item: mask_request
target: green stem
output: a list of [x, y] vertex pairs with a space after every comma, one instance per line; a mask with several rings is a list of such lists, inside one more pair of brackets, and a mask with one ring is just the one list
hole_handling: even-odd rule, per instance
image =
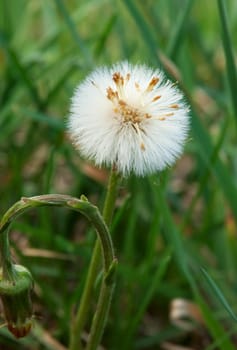
[[6, 278], [10, 279], [14, 278], [12, 269], [12, 265], [9, 247], [8, 236], [7, 230], [11, 222], [17, 217], [29, 209], [44, 206], [61, 206], [78, 211], [87, 217], [95, 227], [98, 237], [94, 250], [84, 291], [82, 297], [80, 305], [71, 329], [69, 350], [81, 350], [81, 345], [80, 341], [82, 331], [86, 322], [94, 285], [97, 276], [98, 268], [101, 263], [101, 247], [103, 255], [103, 269], [104, 273], [97, 307], [95, 316], [93, 320], [88, 346], [89, 349], [96, 349], [102, 336], [108, 313], [111, 299], [114, 287], [114, 277], [117, 263], [110, 234], [107, 226], [110, 224], [113, 214], [117, 190], [118, 176], [114, 168], [112, 169], [108, 186], [103, 213], [103, 218], [96, 207], [89, 203], [86, 198], [82, 196], [81, 199], [74, 198], [70, 196], [53, 194], [37, 196], [28, 198], [23, 198], [12, 206], [4, 215], [0, 222], [0, 254], [1, 261]]
[[114, 283], [107, 285], [104, 280], [101, 287], [101, 288], [95, 316], [94, 315], [92, 326], [90, 332], [89, 339], [88, 343], [86, 347], [86, 350], [94, 350], [98, 349], [98, 346], [100, 342], [104, 329], [107, 319], [111, 302], [113, 292], [114, 288]]
[[8, 231], [6, 229], [0, 236], [0, 255], [2, 271], [3, 278], [10, 281], [14, 280], [14, 273], [12, 268], [12, 264], [10, 252], [8, 235]]
[[[93, 268], [97, 273], [97, 268], [101, 260], [100, 245], [103, 259], [103, 280], [95, 319], [100, 323], [98, 330], [96, 324], [93, 320], [92, 330], [96, 327], [96, 336], [91, 336], [92, 344], [99, 343], [103, 331], [110, 304], [107, 302], [111, 299], [114, 283], [114, 279], [117, 262], [114, 253], [113, 243], [107, 226], [97, 207], [93, 205], [83, 196], [79, 199], [65, 195], [51, 194], [49, 195], [44, 195], [27, 198], [23, 198], [12, 206], [4, 215], [0, 221], [0, 257], [3, 269], [5, 272], [6, 278], [10, 279], [14, 278], [10, 253], [7, 230], [11, 222], [17, 217], [30, 209], [43, 206], [57, 206], [66, 207], [78, 211], [87, 217], [94, 226], [98, 236], [97, 247], [91, 263], [90, 272], [91, 281], [88, 284], [91, 289], [84, 293], [83, 305], [85, 313], [83, 315], [83, 321], [85, 322], [89, 305], [91, 300], [87, 298], [91, 295], [95, 279], [92, 279], [93, 275]], [[108, 223], [111, 221], [116, 195], [117, 174], [113, 171], [110, 178], [105, 204], [104, 215]], [[76, 327], [79, 325], [83, 330], [82, 321], [77, 318], [78, 323], [73, 325], [71, 337], [70, 349], [79, 349], [80, 338], [81, 334]]]
[[[81, 299], [80, 305], [74, 320], [71, 330], [69, 348], [69, 350], [82, 350], [81, 339], [81, 335], [84, 327], [87, 320], [88, 314], [93, 292], [94, 284], [98, 273], [98, 269], [101, 263], [101, 258], [100, 243], [97, 238], [93, 252], [87, 276], [86, 282]], [[113, 284], [105, 285], [105, 280], [103, 279], [96, 312], [92, 325], [91, 332], [88, 344], [88, 349], [96, 349], [101, 338], [106, 320], [114, 287]], [[118, 176], [115, 169], [112, 169], [111, 172], [104, 204], [103, 215], [105, 223], [109, 226], [111, 222], [115, 204], [117, 190]]]
[[80, 304], [71, 328], [69, 347], [69, 350], [82, 350], [81, 337], [84, 326], [86, 322], [89, 308], [92, 297], [94, 284], [98, 271], [98, 262], [100, 265], [100, 260], [101, 256], [100, 251], [100, 244], [97, 238], [96, 242], [91, 260], [87, 275], [87, 277], [82, 296], [81, 297]]
[[117, 188], [119, 176], [117, 173], [115, 168], [112, 168], [108, 184], [106, 196], [104, 204], [103, 213], [102, 215], [107, 226], [109, 227], [111, 223], [115, 205], [115, 202], [117, 194]]
[[[111, 276], [107, 276], [107, 278], [104, 278], [102, 284], [100, 292], [96, 312], [92, 324], [90, 332], [89, 339], [86, 350], [96, 350], [100, 342], [104, 329], [107, 319], [109, 311], [115, 284], [114, 271], [111, 265]], [[112, 220], [113, 212], [114, 210], [117, 191], [118, 176], [115, 170], [116, 169], [112, 169], [108, 186], [106, 199], [105, 200], [103, 212], [103, 217], [107, 225], [109, 226]]]

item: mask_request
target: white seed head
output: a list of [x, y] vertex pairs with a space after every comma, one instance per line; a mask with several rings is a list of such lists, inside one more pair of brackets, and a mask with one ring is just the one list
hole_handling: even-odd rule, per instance
[[189, 127], [189, 109], [183, 100], [183, 95], [174, 84], [164, 78], [164, 74], [159, 70], [154, 70], [144, 65], [132, 65], [127, 62], [121, 62], [109, 68], [105, 67], [95, 70], [76, 88], [71, 105], [69, 123], [69, 132], [75, 145], [84, 157], [94, 160], [98, 166], [104, 165], [111, 166], [115, 165], [118, 171], [126, 176], [132, 172], [141, 176], [159, 171], [172, 164], [182, 151]]

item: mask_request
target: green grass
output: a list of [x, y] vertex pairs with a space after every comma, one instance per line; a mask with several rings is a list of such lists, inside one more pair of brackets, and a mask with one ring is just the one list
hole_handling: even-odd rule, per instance
[[[138, 62], [165, 69], [168, 76], [175, 81], [179, 76], [180, 85], [191, 105], [191, 132], [183, 156], [172, 169], [145, 179], [130, 178], [123, 180], [119, 190], [119, 197], [112, 228], [112, 233], [119, 264], [116, 288], [109, 319], [102, 342], [105, 348], [111, 350], [161, 349], [165, 342], [195, 349], [235, 350], [237, 346], [236, 334], [237, 264], [237, 165], [236, 161], [237, 79], [236, 67], [237, 41], [237, 4], [235, 0], [215, 0], [211, 1], [179, 0], [144, 1], [138, 0], [43, 0], [0, 1], [0, 216], [22, 196], [31, 196], [46, 193], [63, 193], [78, 196], [84, 194], [101, 209], [106, 187], [106, 177], [102, 171], [99, 176], [74, 150], [66, 133], [66, 124], [71, 96], [75, 87], [94, 67], [126, 59], [134, 63]], [[61, 209], [43, 208], [27, 213], [12, 224], [11, 236], [14, 258], [31, 270], [35, 280], [35, 326], [31, 335], [19, 341], [15, 340], [4, 327], [0, 329], [0, 348], [5, 350], [62, 349], [67, 346], [72, 313], [80, 297], [89, 263], [95, 236], [88, 223], [80, 215]], [[193, 301], [202, 313], [203, 324], [189, 332], [174, 326], [169, 317], [170, 303], [178, 297]], [[93, 315], [94, 301], [90, 310]]]

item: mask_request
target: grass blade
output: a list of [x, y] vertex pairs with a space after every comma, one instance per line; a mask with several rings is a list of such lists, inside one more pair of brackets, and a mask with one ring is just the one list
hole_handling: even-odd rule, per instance
[[175, 60], [178, 54], [180, 48], [183, 41], [186, 27], [188, 20], [189, 15], [192, 8], [193, 2], [193, 0], [187, 0], [183, 10], [181, 12], [179, 17], [178, 17], [176, 25], [173, 27], [173, 31], [168, 45], [167, 53], [170, 58], [174, 60]]
[[223, 0], [218, 0], [218, 4], [219, 12], [222, 28], [222, 37], [224, 50], [225, 54], [227, 69], [227, 74], [228, 82], [230, 87], [232, 102], [235, 114], [235, 120], [237, 124], [237, 101], [236, 97], [237, 85], [237, 75], [235, 63], [234, 56], [231, 43], [230, 34], [228, 29], [227, 20], [227, 16]]
[[201, 268], [201, 271], [206, 280], [210, 286], [212, 290], [218, 299], [229, 314], [235, 321], [237, 321], [237, 317], [233, 311], [231, 307], [223, 294], [220, 289], [212, 278], [204, 268]]
[[228, 201], [233, 213], [235, 221], [237, 222], [237, 200], [236, 202], [237, 194], [237, 188], [233, 179], [233, 177], [230, 177], [230, 174], [227, 168], [219, 158], [215, 162], [211, 163], [209, 161], [214, 153], [212, 142], [210, 137], [204, 128], [201, 122], [198, 117], [194, 111], [192, 111], [192, 131], [194, 138], [198, 141], [200, 148], [200, 154], [203, 160], [207, 167], [211, 167], [211, 168], [220, 184], [222, 190], [225, 196]]
[[209, 164], [211, 164], [211, 167], [207, 167], [206, 168], [202, 176], [199, 180], [198, 184], [198, 188], [188, 208], [187, 209], [182, 221], [182, 227], [186, 226], [191, 216], [195, 206], [198, 200], [201, 196], [209, 179], [210, 179], [211, 169], [216, 163], [217, 160], [227, 132], [228, 128], [229, 121], [227, 119], [221, 129], [220, 134], [217, 141], [215, 146], [214, 147], [210, 158], [208, 161]]
[[19, 79], [25, 86], [29, 92], [34, 102], [40, 110], [42, 106], [42, 102], [39, 96], [38, 92], [31, 79], [26, 67], [21, 63], [19, 58], [15, 51], [11, 48], [9, 46], [6, 38], [4, 35], [4, 33], [0, 32], [0, 44], [5, 50], [9, 58], [9, 62], [13, 71], [15, 71], [19, 78]]
[[94, 50], [95, 56], [97, 58], [102, 54], [108, 38], [112, 30], [113, 29], [118, 17], [117, 14], [112, 14], [108, 21], [107, 22], [99, 38], [98, 39], [96, 46]]
[[[168, 266], [170, 259], [170, 250], [167, 250], [166, 254], [163, 256], [159, 263], [159, 266], [156, 271], [151, 282], [147, 289], [146, 293], [143, 298], [141, 305], [139, 306], [138, 310], [129, 326], [129, 328], [127, 332], [127, 338], [128, 342], [131, 341], [132, 337], [134, 334], [148, 306], [150, 301], [153, 296], [155, 291], [158, 289], [159, 285], [161, 282], [168, 267]], [[129, 348], [127, 347], [125, 346], [125, 348]]]
[[141, 33], [144, 40], [144, 42], [147, 46], [151, 54], [151, 60], [155, 63], [157, 63], [158, 59], [157, 53], [158, 49], [158, 45], [155, 39], [153, 34], [144, 18], [143, 14], [139, 11], [137, 4], [137, 2], [135, 6], [135, 2], [132, 0], [123, 0], [124, 5], [125, 5], [134, 19]]
[[226, 331], [218, 321], [213, 313], [213, 311], [207, 305], [200, 296], [198, 297], [199, 307], [200, 307], [205, 320], [205, 322], [213, 338], [217, 344], [218, 344], [218, 349], [223, 350], [235, 350], [236, 348], [234, 344], [233, 345], [230, 339], [229, 340], [229, 335]]
[[60, 12], [63, 17], [64, 21], [70, 32], [71, 36], [76, 43], [80, 49], [88, 66], [90, 69], [93, 65], [93, 59], [91, 54], [87, 47], [80, 36], [74, 23], [72, 18], [68, 12], [63, 0], [55, 0], [57, 6]]

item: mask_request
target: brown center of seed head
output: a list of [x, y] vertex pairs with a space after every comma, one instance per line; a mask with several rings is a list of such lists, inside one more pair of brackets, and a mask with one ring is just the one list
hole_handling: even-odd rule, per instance
[[123, 118], [123, 122], [127, 123], [130, 122], [134, 124], [139, 124], [144, 118], [143, 114], [138, 111], [138, 109], [130, 106], [124, 101], [123, 100], [119, 100], [118, 103], [118, 112]]
[[[107, 93], [107, 97], [114, 105], [114, 112], [118, 115], [122, 116], [122, 121], [125, 123], [139, 124], [145, 119], [152, 118], [148, 113], [144, 113], [137, 108], [131, 106], [123, 100], [123, 96], [124, 86], [130, 79], [130, 73], [127, 73], [124, 78], [120, 72], [115, 72], [112, 77], [117, 89], [115, 91], [109, 86], [106, 91]], [[148, 88], [150, 91], [154, 86], [158, 80], [154, 77], [150, 82]]]
[[114, 105], [114, 112], [118, 115], [122, 116], [122, 120], [125, 124], [130, 122], [133, 124], [138, 124], [142, 122], [142, 120], [147, 119], [151, 117], [148, 113], [144, 113], [138, 110], [140, 109], [133, 107], [126, 103], [123, 99], [119, 98], [119, 95], [117, 91], [115, 91], [110, 87], [108, 88], [107, 89], [107, 97]]

